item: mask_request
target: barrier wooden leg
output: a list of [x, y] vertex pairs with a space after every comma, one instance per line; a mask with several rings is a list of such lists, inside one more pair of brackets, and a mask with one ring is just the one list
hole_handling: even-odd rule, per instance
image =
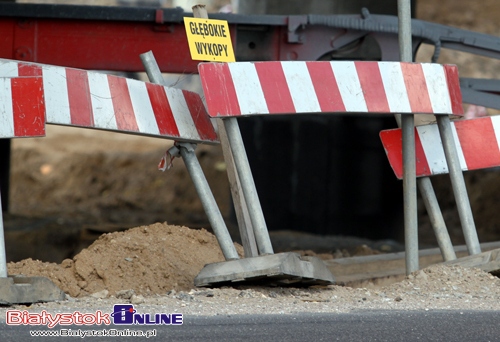
[[251, 220], [246, 203], [238, 173], [235, 166], [233, 156], [230, 148], [226, 130], [222, 119], [217, 119], [219, 138], [221, 143], [224, 159], [226, 163], [227, 172], [231, 190], [233, 202], [238, 224], [240, 235], [244, 249], [245, 257], [254, 257], [259, 255]]
[[244, 197], [246, 202], [254, 231], [255, 237], [259, 251], [261, 255], [272, 254], [274, 253], [260, 203], [251, 172], [238, 124], [237, 119], [233, 118], [224, 119], [224, 123], [234, 159], [237, 172], [240, 179]]
[[459, 160], [457, 151], [452, 134], [449, 116], [442, 115], [437, 117], [437, 122], [448, 166], [451, 181], [455, 199], [467, 247], [471, 255], [481, 253], [477, 232], [475, 226], [468, 196]]

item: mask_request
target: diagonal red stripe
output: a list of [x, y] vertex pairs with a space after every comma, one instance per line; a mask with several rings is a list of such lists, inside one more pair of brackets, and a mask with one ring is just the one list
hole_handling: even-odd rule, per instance
[[201, 139], [208, 140], [217, 141], [218, 139], [213, 126], [202, 102], [198, 94], [191, 92], [183, 90], [183, 94], [188, 107], [190, 113], [196, 128]]
[[263, 93], [268, 107], [269, 113], [294, 113], [296, 112], [284, 73], [282, 67], [281, 62], [267, 62], [263, 63], [254, 63], [258, 75]]
[[[402, 129], [394, 129], [391, 130], [380, 131], [380, 137], [390, 164], [397, 178], [402, 180], [403, 176], [402, 140]], [[415, 142], [416, 164], [416, 173], [417, 177], [430, 176], [431, 173], [418, 132], [415, 130]]]
[[69, 68], [66, 68], [66, 78], [70, 110], [71, 122], [72, 124], [86, 127], [94, 127], [94, 122], [90, 92], [87, 74], [87, 71]]
[[459, 81], [458, 70], [457, 66], [453, 65], [444, 65], [444, 69], [447, 81], [448, 86], [448, 90], [450, 95], [451, 104], [453, 113], [459, 115], [463, 115], [462, 96]]
[[342, 99], [333, 70], [329, 62], [306, 62], [306, 63], [322, 112], [345, 112], [345, 106]]
[[116, 119], [118, 129], [122, 130], [131, 131], [139, 131], [129, 93], [128, 87], [125, 78], [109, 75], [107, 76], [111, 95]]
[[179, 132], [166, 94], [163, 86], [149, 83], [146, 83], [147, 90], [151, 103], [158, 127], [161, 135], [165, 135], [175, 137], [179, 137]]
[[24, 78], [11, 78], [11, 85], [13, 112], [14, 130], [15, 136], [23, 137], [24, 136], [40, 136], [45, 134], [45, 106], [43, 94], [43, 81], [41, 77], [28, 77]]
[[467, 166], [469, 170], [486, 168], [500, 165], [500, 153], [497, 140], [494, 129], [490, 117], [463, 120], [455, 121], [455, 126], [460, 143]]
[[416, 63], [401, 63], [401, 66], [410, 105], [413, 113], [432, 113], [433, 111], [424, 74], [420, 64]]
[[382, 113], [389, 113], [391, 112], [389, 107], [386, 94], [379, 67], [377, 62], [370, 62], [362, 61], [364, 62], [357, 61], [359, 62], [354, 62], [357, 70], [358, 76], [364, 95], [366, 104], [369, 112]]

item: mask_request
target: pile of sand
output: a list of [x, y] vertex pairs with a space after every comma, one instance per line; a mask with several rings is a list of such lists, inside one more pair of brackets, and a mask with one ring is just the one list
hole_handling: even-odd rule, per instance
[[[49, 278], [66, 293], [73, 297], [80, 297], [106, 290], [112, 295], [121, 290], [133, 289], [135, 293], [144, 295], [163, 294], [171, 290], [188, 290], [194, 287], [193, 280], [205, 264], [222, 261], [224, 258], [214, 235], [203, 229], [197, 230], [165, 224], [158, 223], [148, 226], [143, 226], [120, 232], [104, 234], [88, 248], [83, 250], [72, 259], [66, 259], [61, 264], [47, 263], [30, 259], [8, 264], [9, 275], [18, 274], [29, 276], [44, 276]], [[238, 252], [242, 254], [242, 246], [236, 245]]]

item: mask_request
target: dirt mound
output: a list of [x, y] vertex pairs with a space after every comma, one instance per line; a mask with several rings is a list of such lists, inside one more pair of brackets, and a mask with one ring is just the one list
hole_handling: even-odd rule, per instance
[[[112, 295], [118, 291], [131, 289], [141, 295], [163, 294], [171, 290], [188, 290], [193, 288], [193, 280], [205, 264], [222, 261], [224, 258], [214, 235], [204, 229], [196, 230], [164, 223], [158, 223], [148, 226], [143, 226], [120, 232], [104, 234], [89, 247], [71, 259], [64, 260], [61, 264], [47, 263], [30, 259], [8, 264], [9, 274], [21, 274], [29, 276], [44, 276], [49, 278], [66, 293], [73, 297], [80, 297], [106, 290]], [[242, 255], [242, 247], [237, 244], [237, 249]]]

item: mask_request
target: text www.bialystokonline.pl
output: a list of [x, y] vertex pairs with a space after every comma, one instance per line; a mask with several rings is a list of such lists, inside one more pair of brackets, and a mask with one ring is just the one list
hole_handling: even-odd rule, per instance
[[30, 336], [35, 337], [53, 336], [58, 337], [78, 337], [82, 338], [87, 337], [142, 337], [148, 338], [157, 336], [157, 332], [156, 329], [148, 330], [137, 330], [125, 329], [121, 330], [117, 329], [86, 330], [79, 329], [61, 329], [57, 330], [30, 330]]

